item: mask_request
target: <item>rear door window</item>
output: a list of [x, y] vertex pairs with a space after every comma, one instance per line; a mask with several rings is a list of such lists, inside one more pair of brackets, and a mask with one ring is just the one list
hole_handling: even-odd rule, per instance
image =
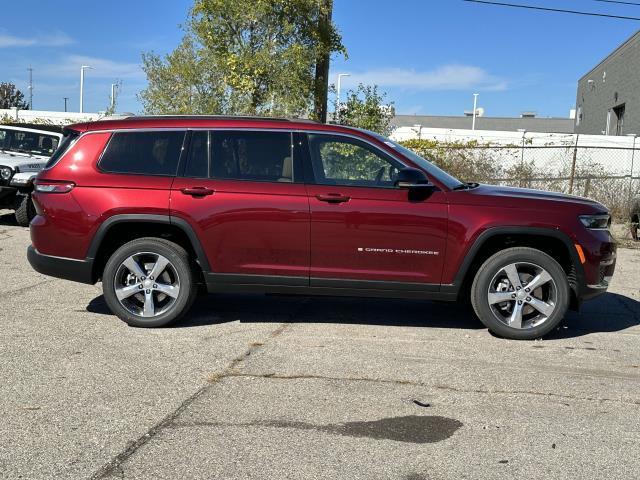
[[191, 134], [191, 138], [189, 144], [189, 150], [187, 158], [187, 162], [184, 173], [184, 177], [204, 178], [208, 178], [209, 174], [209, 132], [205, 131], [193, 131]]
[[115, 173], [175, 176], [185, 135], [185, 131], [160, 131], [136, 132], [117, 132], [113, 134], [100, 161], [99, 167], [106, 172]]
[[211, 150], [212, 178], [277, 182], [294, 182], [292, 137], [290, 132], [248, 131], [211, 131]]

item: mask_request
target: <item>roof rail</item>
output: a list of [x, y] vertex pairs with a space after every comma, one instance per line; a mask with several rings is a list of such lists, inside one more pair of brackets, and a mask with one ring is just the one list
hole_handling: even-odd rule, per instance
[[290, 122], [319, 123], [312, 120], [307, 119], [280, 117], [256, 116], [244, 116], [240, 115], [236, 116], [230, 115], [193, 115], [189, 114], [185, 115], [175, 115], [134, 115], [124, 118], [127, 120], [156, 120], [189, 119], [218, 120], [248, 120], [265, 121]]

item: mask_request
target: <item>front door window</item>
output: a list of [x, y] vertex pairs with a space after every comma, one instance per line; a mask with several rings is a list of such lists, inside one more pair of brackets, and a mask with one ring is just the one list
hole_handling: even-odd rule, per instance
[[398, 171], [403, 166], [395, 160], [388, 158], [365, 143], [351, 138], [334, 135], [310, 134], [309, 139], [314, 175], [316, 183], [326, 185], [362, 186], [367, 187], [393, 187]]

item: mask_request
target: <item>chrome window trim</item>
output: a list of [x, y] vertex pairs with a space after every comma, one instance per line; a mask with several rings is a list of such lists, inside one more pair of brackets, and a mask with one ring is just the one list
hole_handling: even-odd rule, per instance
[[265, 131], [314, 134], [335, 135], [342, 136], [365, 142], [377, 150], [399, 162], [405, 167], [407, 167], [406, 161], [401, 160], [398, 156], [381, 149], [380, 147], [366, 138], [356, 135], [344, 132], [336, 132], [328, 130], [321, 130], [310, 128], [301, 129], [299, 128], [270, 128], [248, 127], [218, 127], [212, 126], [210, 127], [157, 127], [135, 128], [118, 128], [94, 130], [84, 132], [77, 138], [80, 138], [85, 135], [96, 133], [135, 132], [158, 131], [158, 130], [167, 131], [191, 131], [206, 130], [210, 131], [223, 130], [252, 131]]
[[[371, 146], [374, 150], [395, 160], [405, 168], [408, 168], [406, 161], [393, 154], [382, 149], [377, 145], [368, 139], [358, 135], [344, 132], [337, 132], [328, 130], [309, 128], [271, 128], [249, 127], [235, 127], [212, 126], [208, 127], [155, 127], [133, 128], [112, 128], [86, 131], [81, 133], [74, 142], [76, 142], [86, 135], [105, 133], [110, 133], [112, 134], [103, 149], [95, 165], [101, 173], [117, 175], [142, 175], [162, 177], [178, 177], [178, 171], [173, 175], [165, 175], [133, 173], [121, 173], [104, 171], [98, 167], [102, 159], [102, 157], [113, 137], [113, 133], [124, 132], [174, 131], [181, 131], [185, 132], [185, 138], [188, 131], [242, 131], [247, 131], [288, 132], [291, 136], [292, 162], [294, 153], [293, 142], [293, 133], [341, 136], [363, 142]], [[220, 179], [216, 180], [248, 182], [253, 181], [264, 183], [295, 184], [300, 184], [295, 179], [295, 172], [293, 172], [293, 182], [276, 182], [265, 180]], [[395, 187], [378, 187], [354, 185], [350, 187], [369, 188], [395, 189]], [[210, 174], [209, 180], [215, 180]], [[184, 150], [184, 139], [182, 148]], [[211, 157], [210, 164], [209, 168], [211, 168]], [[314, 182], [313, 184], [320, 185]]]

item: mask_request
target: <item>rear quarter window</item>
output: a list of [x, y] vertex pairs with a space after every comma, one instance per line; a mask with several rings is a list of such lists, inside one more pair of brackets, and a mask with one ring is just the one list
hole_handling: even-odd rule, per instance
[[68, 130], [64, 135], [62, 139], [57, 146], [57, 147], [49, 159], [45, 166], [45, 170], [46, 169], [52, 168], [62, 157], [70, 148], [71, 146], [79, 136], [79, 134], [72, 130]]
[[117, 132], [113, 134], [103, 154], [99, 164], [101, 170], [111, 173], [138, 174], [172, 176], [176, 175], [177, 168], [185, 134], [185, 131], [151, 131], [149, 132]]

